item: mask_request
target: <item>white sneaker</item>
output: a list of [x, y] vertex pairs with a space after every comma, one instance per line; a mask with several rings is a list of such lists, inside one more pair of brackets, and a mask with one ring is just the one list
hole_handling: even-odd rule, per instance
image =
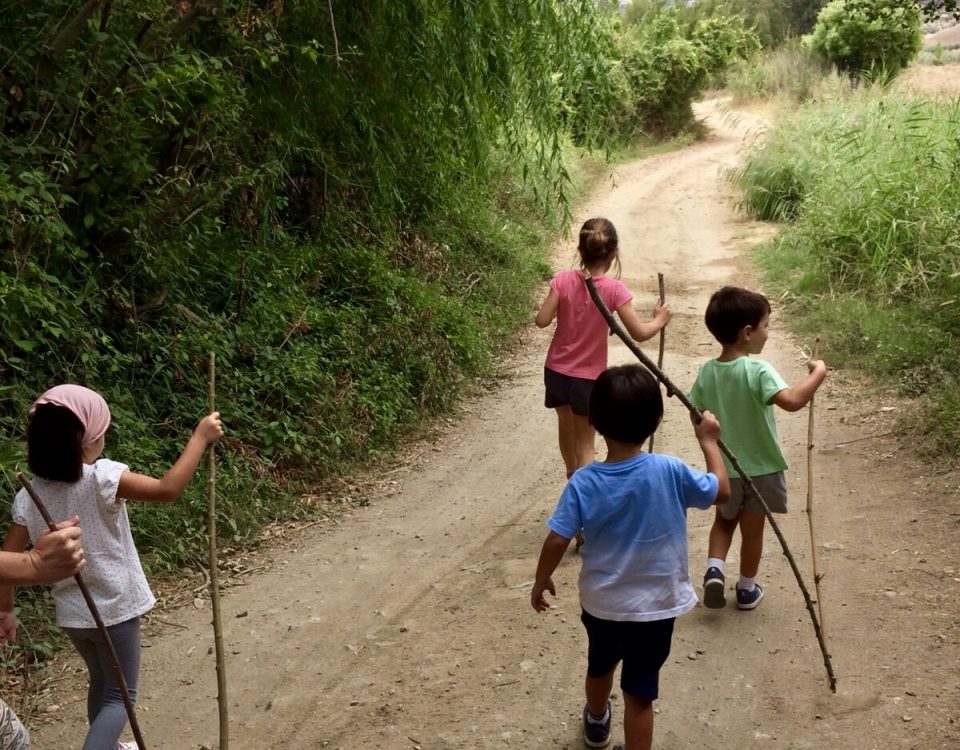
[[117, 744], [117, 750], [139, 750], [138, 746], [136, 742], [122, 742]]

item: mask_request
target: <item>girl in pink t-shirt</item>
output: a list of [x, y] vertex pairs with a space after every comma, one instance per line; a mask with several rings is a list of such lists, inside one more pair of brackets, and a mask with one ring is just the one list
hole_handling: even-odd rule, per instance
[[651, 321], [642, 322], [631, 304], [632, 295], [623, 283], [605, 275], [618, 256], [618, 237], [613, 224], [605, 218], [594, 218], [585, 222], [580, 230], [578, 247], [582, 270], [559, 271], [550, 282], [550, 291], [534, 319], [539, 328], [545, 328], [556, 318], [557, 324], [545, 363], [545, 407], [555, 409], [557, 413], [560, 451], [569, 477], [577, 469], [593, 461], [595, 433], [588, 420], [589, 395], [594, 381], [606, 369], [608, 328], [605, 320], [592, 301], [584, 279], [584, 272], [591, 274], [599, 293], [609, 310], [616, 312], [627, 331], [636, 341], [644, 341], [656, 335], [671, 319], [669, 307], [658, 300]]

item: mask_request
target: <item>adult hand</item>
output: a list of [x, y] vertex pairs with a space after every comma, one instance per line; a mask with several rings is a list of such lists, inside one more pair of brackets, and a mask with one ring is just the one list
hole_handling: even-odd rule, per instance
[[57, 525], [57, 530], [41, 534], [28, 554], [36, 574], [36, 583], [52, 583], [69, 577], [82, 570], [86, 564], [81, 542], [82, 532], [79, 526], [79, 517], [74, 517]]

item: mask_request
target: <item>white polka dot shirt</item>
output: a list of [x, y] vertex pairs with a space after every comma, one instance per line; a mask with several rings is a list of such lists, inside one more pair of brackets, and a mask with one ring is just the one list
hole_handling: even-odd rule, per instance
[[[128, 466], [106, 459], [101, 459], [91, 465], [84, 464], [82, 478], [73, 484], [34, 478], [33, 486], [55, 522], [78, 516], [83, 534], [83, 547], [87, 563], [82, 576], [105, 625], [110, 626], [139, 616], [150, 610], [156, 602], [145, 577], [131, 533], [125, 502], [117, 497], [119, 479]], [[55, 602], [57, 623], [60, 627], [91, 628], [96, 626], [76, 581], [72, 577], [53, 585], [52, 594]], [[21, 489], [13, 503], [11, 515], [13, 521], [27, 528], [31, 541], [48, 528], [26, 491]]]

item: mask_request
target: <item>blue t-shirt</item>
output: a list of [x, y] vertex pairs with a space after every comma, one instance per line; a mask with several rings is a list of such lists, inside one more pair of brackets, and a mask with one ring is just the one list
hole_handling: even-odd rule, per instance
[[698, 601], [688, 571], [686, 512], [689, 507], [705, 509], [714, 503], [718, 490], [718, 480], [714, 475], [690, 467], [676, 457], [644, 453], [625, 461], [613, 463], [595, 462], [577, 471], [567, 485], [547, 525], [555, 534], [571, 539], [582, 527], [586, 541], [580, 551], [582, 566], [579, 579], [580, 602], [584, 610], [597, 618], [619, 621], [651, 621], [675, 617], [692, 609]]

